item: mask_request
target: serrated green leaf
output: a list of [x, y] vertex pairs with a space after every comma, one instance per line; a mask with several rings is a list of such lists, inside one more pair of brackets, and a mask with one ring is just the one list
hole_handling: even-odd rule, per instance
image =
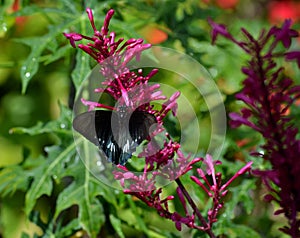
[[10, 133], [13, 134], [23, 134], [36, 135], [41, 134], [48, 131], [47, 129], [45, 132], [44, 123], [40, 121], [36, 123], [36, 125], [30, 128], [18, 127], [10, 129]]
[[1, 180], [0, 187], [0, 193], [1, 197], [2, 197], [14, 194], [17, 190], [24, 191], [26, 191], [27, 187], [28, 187], [29, 183], [30, 172], [24, 171], [21, 167], [17, 165], [18, 166], [13, 166], [5, 168], [4, 169], [0, 171], [0, 182]]
[[70, 237], [74, 232], [75, 231], [80, 229], [81, 227], [78, 219], [73, 219], [72, 221], [67, 224], [63, 226], [59, 229], [58, 228], [56, 234], [55, 232], [56, 237]]
[[70, 109], [61, 104], [60, 105], [60, 116], [57, 120], [51, 121], [47, 123], [38, 122], [35, 126], [28, 128], [20, 127], [12, 128], [9, 133], [22, 134], [37, 135], [45, 133], [55, 133], [59, 135], [66, 135], [70, 137], [72, 136], [71, 127], [72, 129], [72, 124], [71, 120], [72, 116], [72, 113]]
[[[64, 210], [74, 205], [77, 205], [79, 209], [79, 213], [78, 217], [81, 227], [92, 237], [96, 237], [99, 230], [105, 219], [102, 205], [97, 197], [107, 193], [107, 189], [106, 189], [104, 184], [101, 183], [92, 176], [83, 163], [80, 160], [77, 165], [71, 164], [64, 172], [63, 176], [71, 176], [75, 179], [69, 186], [60, 193], [57, 200], [57, 204], [55, 213], [54, 217], [58, 217], [59, 214]], [[111, 201], [115, 198], [110, 197]]]
[[73, 172], [76, 172], [76, 177], [72, 183], [65, 189], [60, 193], [57, 202], [57, 206], [55, 216], [56, 218], [60, 213], [60, 212], [74, 205], [78, 205], [79, 209], [79, 222], [81, 225], [88, 233], [92, 237], [96, 237], [97, 233], [104, 222], [105, 219], [102, 206], [97, 197], [97, 196], [102, 194], [102, 188], [99, 183], [95, 184], [93, 180], [90, 179], [91, 174], [83, 165], [80, 167], [74, 168]]
[[[110, 188], [106, 185], [102, 183], [93, 176], [87, 169], [88, 165], [88, 160], [85, 165], [79, 160], [78, 164], [72, 163], [62, 172], [64, 173], [60, 176], [70, 176], [73, 178], [73, 182], [59, 194], [57, 201], [54, 217], [56, 219], [62, 211], [72, 206], [77, 205], [79, 210], [79, 217], [78, 217], [80, 225], [84, 228], [91, 237], [95, 237], [100, 228], [103, 224], [105, 220], [102, 204], [100, 202], [98, 197], [103, 197], [107, 202], [111, 204], [115, 207], [117, 206], [116, 197], [114, 190]], [[84, 146], [85, 152], [88, 156], [89, 151], [88, 147]], [[89, 142], [83, 141], [81, 143], [87, 143]]]
[[46, 48], [46, 49], [52, 53], [53, 54], [56, 50], [57, 52], [58, 44], [58, 43], [56, 39], [54, 39], [50, 42], [49, 43]]
[[22, 93], [24, 94], [26, 91], [27, 86], [29, 82], [32, 78], [37, 72], [39, 67], [39, 55], [41, 55], [43, 48], [41, 47], [37, 47], [36, 50], [33, 50], [25, 62], [24, 62], [20, 72], [21, 73], [22, 85]]
[[139, 214], [137, 210], [137, 208], [135, 204], [130, 196], [126, 196], [128, 197], [128, 200], [132, 213], [137, 215], [135, 216], [137, 223], [136, 225], [136, 228], [143, 231], [143, 232], [148, 235], [149, 231], [144, 221]]
[[239, 237], [248, 238], [261, 238], [261, 235], [259, 234], [254, 230], [247, 226], [243, 225], [235, 224], [231, 222], [225, 225], [219, 224], [218, 230], [217, 233], [220, 234], [228, 236], [226, 237], [235, 238], [241, 238]]
[[114, 228], [114, 229], [121, 238], [125, 238], [123, 231], [122, 233], [121, 224], [121, 220], [116, 217], [112, 214], [110, 214], [109, 217], [111, 223]]
[[70, 46], [68, 45], [64, 45], [66, 46], [61, 47], [57, 50], [53, 52], [54, 53], [46, 56], [48, 57], [45, 57], [44, 65], [45, 63], [46, 65], [51, 63], [65, 56], [67, 52], [68, 51], [70, 50]]
[[230, 187], [229, 189], [232, 193], [232, 199], [229, 200], [231, 201], [227, 201], [225, 205], [225, 213], [227, 213], [227, 217], [230, 217], [232, 220], [235, 216], [234, 211], [235, 206], [240, 202], [242, 202], [247, 213], [250, 214], [252, 211], [254, 206], [254, 202], [250, 195], [249, 194], [251, 190], [255, 189], [256, 185], [255, 184], [256, 181], [252, 179], [253, 180], [248, 180], [244, 179], [237, 187]]
[[[22, 68], [21, 69], [22, 89], [22, 93], [25, 93], [29, 82], [36, 73], [38, 70], [40, 57], [45, 49], [46, 49], [51, 42], [56, 41], [56, 36], [63, 33], [65, 29], [66, 29], [70, 26], [76, 24], [76, 22], [80, 20], [80, 18], [73, 19], [73, 17], [71, 20], [64, 22], [61, 24], [51, 27], [49, 33], [42, 37], [32, 38], [30, 39], [34, 41], [30, 44], [31, 49], [31, 53], [23, 64]], [[25, 40], [19, 40], [20, 42], [24, 42], [28, 45], [29, 40], [23, 39]]]
[[48, 150], [48, 157], [46, 161], [41, 166], [37, 168], [34, 175], [35, 175], [34, 179], [30, 188], [26, 194], [25, 201], [25, 212], [28, 216], [36, 203], [37, 199], [43, 195], [50, 195], [52, 191], [53, 185], [52, 177], [56, 177], [63, 172], [64, 168], [64, 164], [63, 162], [69, 158], [74, 155], [75, 149], [75, 144], [73, 143], [61, 151], [60, 151], [58, 146], [52, 148]]
[[89, 58], [90, 58], [86, 53], [82, 51], [78, 51], [76, 54], [76, 65], [74, 70], [73, 70], [71, 75], [72, 79], [77, 91], [79, 91], [78, 90], [82, 83], [86, 78], [89, 74], [91, 69], [89, 63]]

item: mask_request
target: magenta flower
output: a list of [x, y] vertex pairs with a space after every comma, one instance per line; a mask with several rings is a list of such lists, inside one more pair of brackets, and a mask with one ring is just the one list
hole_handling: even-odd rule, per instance
[[[95, 89], [95, 93], [107, 93], [113, 97], [118, 103], [118, 107], [126, 106], [127, 109], [131, 111], [138, 109], [142, 111], [148, 111], [152, 114], [156, 113], [159, 121], [163, 119], [164, 114], [152, 110], [152, 108], [149, 102], [157, 100], [163, 100], [167, 98], [158, 90], [160, 85], [148, 85], [148, 81], [159, 71], [156, 69], [152, 70], [147, 76], [143, 76], [143, 71], [140, 69], [137, 74], [129, 69], [127, 66], [130, 61], [135, 58], [139, 60], [141, 52], [151, 47], [151, 44], [143, 44], [143, 39], [130, 39], [125, 42], [122, 38], [117, 41], [114, 32], [109, 33], [108, 27], [111, 19], [115, 11], [113, 10], [108, 11], [101, 31], [98, 31], [95, 25], [93, 15], [91, 9], [87, 9], [88, 16], [92, 27], [94, 31], [94, 35], [91, 37], [76, 33], [64, 33], [65, 37], [70, 40], [70, 44], [74, 47], [76, 47], [75, 42], [80, 41], [84, 39], [90, 42], [86, 44], [78, 44], [78, 48], [82, 49], [97, 61], [101, 67], [101, 74], [105, 77], [105, 81], [102, 83], [103, 87]], [[93, 110], [96, 108], [106, 108], [118, 110], [118, 108], [111, 107], [95, 102], [91, 102], [84, 99], [81, 101], [90, 108], [88, 110]], [[176, 93], [176, 98], [169, 104], [173, 103], [170, 107], [174, 107], [175, 100], [180, 95]]]
[[[211, 227], [217, 220], [217, 216], [219, 211], [224, 205], [223, 198], [227, 195], [228, 191], [226, 188], [238, 177], [243, 174], [251, 170], [252, 161], [248, 163], [242, 168], [232, 177], [225, 183], [222, 186], [222, 174], [218, 172], [217, 174], [215, 171], [215, 166], [221, 164], [221, 161], [213, 161], [211, 155], [206, 155], [206, 157], [201, 159], [206, 166], [206, 172], [201, 169], [197, 169], [198, 174], [201, 180], [195, 176], [191, 176], [191, 178], [195, 183], [201, 187], [201, 189], [207, 193], [207, 195], [213, 199], [213, 203], [212, 208], [208, 210], [208, 222], [209, 220], [208, 226]], [[207, 175], [211, 177], [212, 185], [207, 176]], [[203, 182], [200, 181], [203, 180]]]
[[[130, 113], [142, 112], [155, 118], [155, 127], [149, 133], [147, 145], [137, 157], [145, 158], [145, 163], [143, 171], [139, 173], [132, 172], [125, 165], [127, 159], [123, 160], [116, 166], [113, 172], [114, 178], [119, 181], [124, 193], [136, 196], [148, 206], [156, 209], [159, 215], [174, 222], [177, 229], [181, 231], [182, 225], [205, 232], [212, 238], [216, 237], [212, 230], [212, 224], [216, 222], [219, 209], [224, 206], [222, 199], [227, 193], [227, 187], [236, 177], [250, 170], [251, 162], [237, 173], [225, 184], [221, 184], [221, 173], [215, 173], [215, 166], [221, 162], [213, 160], [208, 154], [205, 159], [201, 158], [191, 159], [191, 155], [185, 155], [180, 149], [180, 144], [172, 139], [163, 127], [163, 120], [170, 111], [175, 117], [178, 105], [176, 101], [181, 92], [176, 92], [168, 99], [161, 93], [159, 84], [148, 84], [149, 80], [157, 73], [158, 69], [154, 69], [145, 77], [141, 68], [136, 72], [129, 69], [128, 63], [135, 58], [139, 60], [141, 53], [150, 47], [149, 43], [144, 45], [142, 39], [130, 39], [123, 43], [123, 39], [116, 40], [115, 32], [109, 33], [109, 24], [114, 12], [110, 10], [107, 14], [100, 32], [95, 27], [92, 11], [87, 9], [88, 16], [94, 33], [91, 37], [76, 33], [64, 33], [72, 46], [76, 48], [76, 42], [85, 39], [90, 43], [84, 44], [78, 44], [78, 48], [82, 49], [98, 62], [100, 66], [100, 72], [105, 78], [101, 88], [95, 88], [95, 93], [106, 93], [112, 96], [116, 102], [115, 107], [96, 102], [81, 99], [82, 103], [88, 107], [89, 111], [97, 109], [107, 109], [118, 112], [124, 116], [124, 110]], [[198, 173], [205, 185], [195, 176], [191, 176], [192, 180], [198, 184], [213, 200], [213, 208], [207, 212], [207, 220], [203, 217], [179, 178], [192, 170], [194, 165], [202, 160], [206, 166], [206, 172], [198, 168]], [[174, 199], [173, 195], [162, 195], [163, 188], [157, 186], [157, 179], [164, 179], [169, 182], [175, 181], [178, 187], [176, 192], [185, 214], [169, 211], [169, 203]], [[224, 27], [219, 27], [214, 34], [214, 38], [219, 34], [230, 36]], [[159, 134], [165, 136], [161, 146], [153, 139]], [[167, 100], [158, 108], [153, 106], [152, 102], [156, 100]], [[213, 184], [209, 183], [206, 176], [211, 176]], [[113, 114], [99, 113], [100, 116]], [[111, 143], [117, 148], [110, 137]], [[117, 131], [120, 135], [122, 131]], [[103, 120], [99, 122], [106, 123]]]
[[[82, 98], [81, 100], [84, 105], [88, 106], [88, 110], [91, 111], [98, 109], [108, 109], [118, 113], [120, 120], [129, 119], [134, 112], [141, 112], [145, 114], [135, 114], [136, 121], [144, 120], [135, 131], [131, 130], [130, 135], [124, 135], [125, 139], [105, 136], [111, 132], [109, 131], [104, 133], [97, 131], [97, 137], [100, 133], [99, 141], [92, 141], [96, 145], [101, 147], [107, 156], [109, 161], [119, 164], [125, 164], [137, 146], [144, 140], [149, 140], [157, 134], [161, 132], [163, 128], [162, 123], [163, 119], [169, 111], [176, 113], [177, 105], [176, 100], [180, 95], [179, 91], [173, 94], [161, 107], [161, 109], [154, 109], [152, 102], [158, 100], [167, 100], [160, 90], [160, 84], [148, 84], [149, 80], [159, 71], [155, 68], [145, 76], [142, 69], [135, 71], [130, 71], [128, 64], [135, 58], [139, 60], [141, 52], [152, 46], [149, 44], [143, 44], [143, 39], [130, 39], [124, 42], [124, 39], [117, 40], [114, 32], [109, 33], [108, 26], [114, 13], [113, 9], [107, 12], [101, 31], [98, 31], [94, 23], [93, 15], [91, 9], [87, 9], [87, 11], [91, 25], [94, 31], [93, 37], [83, 35], [78, 33], [66, 33], [64, 34], [74, 48], [76, 46], [75, 42], [85, 39], [89, 42], [85, 44], [78, 44], [78, 47], [83, 50], [96, 60], [100, 67], [100, 72], [105, 79], [102, 83], [102, 87], [94, 89], [95, 93], [105, 93], [110, 95], [116, 101], [115, 106], [106, 105], [101, 103], [87, 100]], [[80, 132], [88, 139], [93, 140], [94, 136], [85, 135], [86, 130], [80, 130], [81, 121], [85, 121], [83, 116], [75, 125], [75, 129]], [[148, 130], [151, 125], [153, 129], [148, 136]], [[117, 126], [123, 122], [115, 120]], [[117, 136], [123, 131], [118, 131], [114, 134]], [[102, 117], [105, 113], [98, 112]], [[98, 115], [99, 120], [100, 124], [102, 119]], [[135, 133], [133, 137], [131, 133]], [[114, 129], [111, 129], [112, 134]]]

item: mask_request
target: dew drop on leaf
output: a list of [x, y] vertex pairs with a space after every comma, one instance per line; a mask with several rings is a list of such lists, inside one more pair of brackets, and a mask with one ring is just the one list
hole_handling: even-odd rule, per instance
[[30, 72], [26, 72], [25, 75], [26, 78], [28, 78], [32, 75], [31, 74]]

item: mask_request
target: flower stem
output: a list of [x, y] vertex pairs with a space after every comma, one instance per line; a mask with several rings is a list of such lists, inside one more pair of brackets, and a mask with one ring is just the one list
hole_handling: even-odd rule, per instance
[[196, 205], [192, 199], [182, 183], [178, 177], [175, 181], [181, 190], [183, 194], [186, 198], [188, 202], [197, 216], [201, 222], [204, 228], [204, 231], [208, 234], [210, 238], [216, 238], [216, 237], [213, 233], [210, 226], [208, 224], [204, 218], [201, 214]]

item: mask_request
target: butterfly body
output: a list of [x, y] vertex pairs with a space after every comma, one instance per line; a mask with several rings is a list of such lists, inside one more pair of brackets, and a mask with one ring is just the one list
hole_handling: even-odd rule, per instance
[[136, 147], [149, 137], [149, 130], [152, 125], [156, 123], [156, 119], [153, 115], [146, 112], [136, 111], [129, 113], [123, 110], [118, 112], [114, 111], [97, 110], [95, 111], [85, 112], [74, 118], [73, 125], [74, 129], [84, 136], [87, 139], [100, 148], [104, 153], [109, 161], [115, 164], [119, 164], [124, 165], [136, 149]]

